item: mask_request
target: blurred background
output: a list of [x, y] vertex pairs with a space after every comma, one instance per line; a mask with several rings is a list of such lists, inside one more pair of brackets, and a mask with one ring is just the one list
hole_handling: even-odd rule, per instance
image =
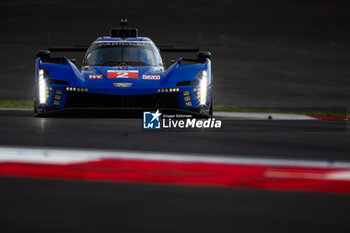
[[[35, 50], [48, 48], [48, 31], [51, 34], [51, 46], [88, 45], [99, 36], [108, 34], [111, 27], [119, 27], [121, 17], [128, 17], [129, 26], [139, 28], [140, 34], [151, 38], [159, 45], [182, 45], [187, 46], [196, 45], [198, 31], [202, 36], [202, 49], [212, 51], [215, 105], [246, 107], [349, 107], [350, 93], [350, 65], [350, 32], [348, 26], [350, 19], [348, 1], [277, 0], [189, 1], [185, 0], [173, 1], [113, 1], [109, 0], [93, 1], [89, 0], [75, 1], [14, 0], [1, 2], [0, 55], [0, 99], [30, 100], [32, 96]], [[168, 67], [170, 60], [181, 56], [196, 56], [193, 54], [163, 54], [164, 62]], [[85, 54], [74, 54], [70, 57], [80, 58]]]

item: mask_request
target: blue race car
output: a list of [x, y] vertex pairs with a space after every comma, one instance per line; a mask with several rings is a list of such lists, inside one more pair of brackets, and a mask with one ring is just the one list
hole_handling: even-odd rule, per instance
[[[122, 19], [122, 28], [111, 29], [110, 36], [99, 37], [88, 47], [59, 47], [42, 50], [37, 52], [35, 75], [35, 87], [34, 108], [35, 116], [42, 116], [56, 114], [64, 112], [82, 112], [89, 110], [121, 114], [125, 111], [136, 110], [151, 110], [155, 109], [184, 112], [210, 117], [213, 110], [211, 87], [212, 82], [210, 52], [199, 52], [199, 48], [192, 48], [170, 47], [157, 48], [150, 38], [138, 37], [138, 29], [126, 27], [127, 21]], [[165, 71], [160, 52], [198, 52], [196, 59], [180, 58]], [[58, 51], [74, 52], [79, 51], [86, 52], [81, 69], [77, 68], [73, 61], [64, 57], [52, 57], [51, 52]]]

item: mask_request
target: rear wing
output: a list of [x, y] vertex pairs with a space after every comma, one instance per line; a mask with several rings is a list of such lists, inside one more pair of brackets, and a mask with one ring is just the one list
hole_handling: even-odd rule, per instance
[[[179, 62], [183, 61], [198, 62], [205, 63], [206, 59], [211, 57], [211, 53], [206, 51], [201, 51], [200, 53], [200, 48], [186, 47], [175, 47], [168, 46], [164, 47], [159, 48], [161, 52], [197, 52], [197, 58], [195, 59], [189, 59], [181, 57], [182, 58], [178, 59]], [[85, 52], [87, 51], [89, 47], [87, 46], [78, 46], [74, 47], [52, 47], [47, 50], [38, 50], [36, 56], [41, 58], [43, 59], [50, 60], [50, 52]]]
[[[51, 56], [51, 52], [85, 52], [88, 50], [89, 46], [74, 46], [72, 47], [50, 47], [46, 50], [38, 50], [36, 53], [36, 58], [40, 58], [43, 62], [53, 63], [62, 64], [66, 64], [68, 58], [64, 57], [53, 57]], [[71, 60], [73, 63], [77, 60], [75, 59], [68, 59]]]
[[167, 46], [160, 46], [159, 49], [161, 52], [199, 52], [200, 50], [199, 46], [197, 47], [183, 47]]
[[[185, 47], [167, 46], [160, 46], [159, 49], [162, 52], [200, 52], [200, 47]], [[46, 50], [46, 51], [53, 52], [85, 52], [88, 50], [89, 46], [73, 46], [69, 47], [51, 47]]]
[[[167, 46], [160, 46], [159, 48], [161, 52], [199, 52], [201, 48], [197, 47], [185, 47]], [[71, 47], [50, 47], [48, 50], [48, 51], [53, 52], [85, 52], [88, 50], [89, 46], [75, 46]]]
[[50, 47], [48, 50], [48, 51], [53, 52], [86, 52], [88, 50], [89, 46], [74, 46], [70, 47]]

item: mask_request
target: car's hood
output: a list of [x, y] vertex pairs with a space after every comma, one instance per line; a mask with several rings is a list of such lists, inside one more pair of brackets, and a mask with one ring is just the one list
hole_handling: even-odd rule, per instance
[[91, 81], [98, 79], [103, 79], [109, 82], [133, 82], [131, 83], [144, 82], [141, 80], [147, 80], [160, 81], [163, 76], [163, 71], [162, 67], [143, 66], [131, 67], [126, 67], [128, 68], [122, 67], [120, 68], [116, 66], [91, 66], [85, 68], [82, 72], [84, 78], [86, 82]]
[[82, 85], [91, 89], [97, 88], [108, 89], [122, 88], [123, 89], [127, 87], [127, 89], [150, 89], [159, 88], [167, 82], [165, 72], [163, 71], [163, 67], [153, 67], [149, 66], [137, 67], [129, 67], [126, 69], [122, 69], [117, 67], [111, 66], [90, 66], [88, 67], [83, 67], [82, 72], [81, 70], [79, 81]]
[[77, 69], [75, 65], [68, 60], [67, 64], [40, 63], [43, 69], [47, 70], [51, 77], [51, 79], [64, 80], [69, 82], [70, 86], [82, 87], [86, 87], [90, 89], [114, 89], [117, 87], [124, 87], [121, 89], [127, 89], [142, 89], [174, 88], [175, 88], [178, 82], [193, 80], [200, 70], [206, 69], [207, 64], [199, 64], [183, 65], [178, 62], [174, 63], [166, 70], [162, 67], [142, 66], [132, 67], [130, 65], [127, 69], [123, 67], [113, 66], [84, 66], [81, 70]]

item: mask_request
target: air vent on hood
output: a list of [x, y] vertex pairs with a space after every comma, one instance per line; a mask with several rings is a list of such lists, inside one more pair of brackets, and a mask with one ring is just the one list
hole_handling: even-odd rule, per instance
[[64, 85], [69, 85], [69, 82], [67, 81], [62, 80], [48, 79], [47, 82], [49, 84]]
[[189, 81], [184, 81], [178, 82], [176, 86], [181, 86], [194, 85], [198, 85], [199, 84], [199, 80], [191, 80]]

